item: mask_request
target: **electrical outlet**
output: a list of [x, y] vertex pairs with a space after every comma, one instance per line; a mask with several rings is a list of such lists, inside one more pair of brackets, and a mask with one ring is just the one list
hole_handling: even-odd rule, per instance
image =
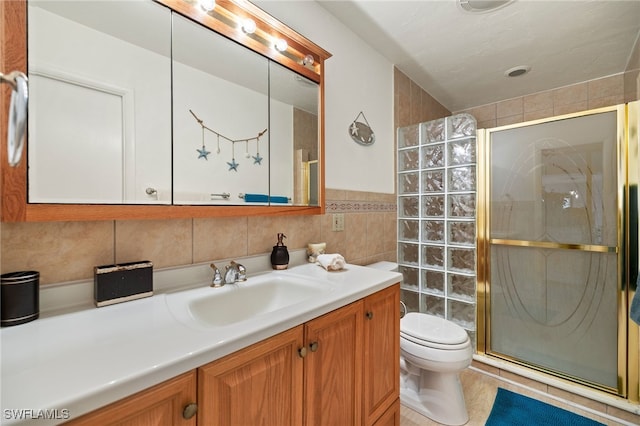
[[344, 214], [342, 213], [334, 213], [332, 217], [332, 231], [344, 231]]

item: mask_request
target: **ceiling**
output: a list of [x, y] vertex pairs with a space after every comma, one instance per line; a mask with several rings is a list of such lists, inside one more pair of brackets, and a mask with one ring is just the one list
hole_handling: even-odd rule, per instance
[[[462, 9], [457, 0], [317, 0], [322, 6], [373, 47], [452, 112], [624, 72], [640, 32], [640, 0], [516, 0], [491, 12], [469, 12]], [[505, 71], [519, 66], [530, 66], [530, 72], [517, 77], [505, 77]], [[481, 0], [468, 0], [471, 4], [489, 3]]]

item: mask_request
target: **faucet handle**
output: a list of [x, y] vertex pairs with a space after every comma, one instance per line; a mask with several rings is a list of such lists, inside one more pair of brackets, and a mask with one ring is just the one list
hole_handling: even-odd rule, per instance
[[243, 265], [238, 263], [232, 260], [231, 264], [235, 267], [238, 272], [237, 280], [240, 281], [247, 281], [246, 272], [247, 274], [246, 269]]
[[215, 264], [211, 263], [210, 266], [213, 269], [214, 273], [214, 278], [213, 276], [211, 287], [220, 287], [224, 285], [220, 271], [216, 266]]

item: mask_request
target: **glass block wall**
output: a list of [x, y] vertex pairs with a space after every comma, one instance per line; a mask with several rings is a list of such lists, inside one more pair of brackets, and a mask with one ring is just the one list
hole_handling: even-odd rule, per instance
[[476, 232], [475, 228], [476, 208], [476, 121], [470, 114], [461, 114], [398, 129], [398, 261], [400, 270], [403, 274], [402, 299], [407, 306], [408, 311], [424, 312], [446, 318], [464, 327], [475, 341], [476, 290]]

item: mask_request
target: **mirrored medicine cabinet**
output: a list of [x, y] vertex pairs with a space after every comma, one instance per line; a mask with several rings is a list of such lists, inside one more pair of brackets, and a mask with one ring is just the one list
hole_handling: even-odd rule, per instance
[[[207, 11], [195, 0], [62, 1], [58, 0], [2, 2], [4, 68], [28, 70], [30, 100], [27, 150], [19, 167], [9, 167], [4, 159], [2, 221], [31, 221], [209, 217], [322, 213], [324, 197], [323, 160], [323, 64], [330, 54], [245, 0], [216, 0], [214, 9]], [[3, 117], [6, 121], [5, 95], [3, 91]]]

